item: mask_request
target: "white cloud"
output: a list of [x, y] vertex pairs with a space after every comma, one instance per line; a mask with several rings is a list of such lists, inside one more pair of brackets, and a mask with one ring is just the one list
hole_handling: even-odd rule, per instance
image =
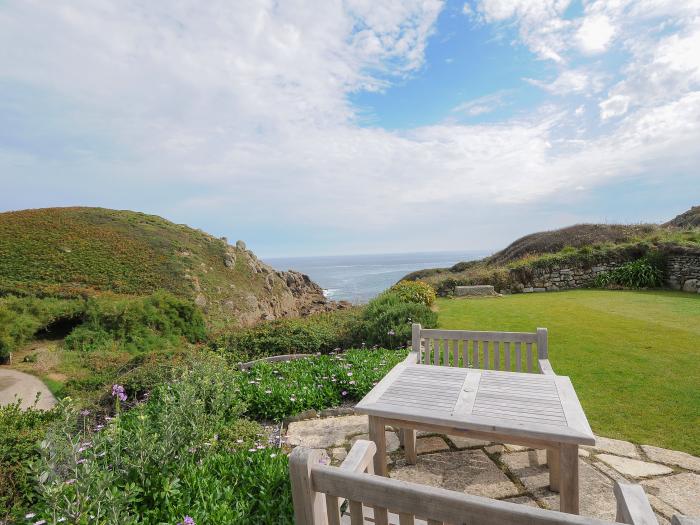
[[603, 80], [601, 74], [582, 68], [577, 69], [570, 69], [562, 71], [556, 79], [551, 82], [545, 82], [534, 79], [525, 79], [530, 83], [542, 88], [551, 93], [558, 95], [565, 95], [575, 93], [593, 94], [599, 92], [603, 87]]
[[527, 47], [540, 58], [557, 62], [564, 62], [562, 54], [567, 47], [567, 39], [572, 27], [572, 23], [563, 16], [571, 0], [480, 0], [475, 10], [484, 22], [495, 23], [507, 22], [514, 20], [518, 27], [520, 38]]
[[487, 95], [461, 103], [452, 109], [452, 113], [457, 113], [469, 116], [476, 116], [494, 111], [505, 104], [504, 98], [508, 92], [504, 91], [500, 91], [495, 93]]
[[630, 99], [628, 96], [622, 95], [614, 95], [599, 104], [601, 119], [605, 120], [614, 117], [624, 115], [628, 110]]
[[592, 54], [605, 51], [610, 43], [614, 34], [615, 30], [608, 17], [604, 15], [592, 15], [584, 18], [584, 19], [576, 34], [580, 48], [586, 53]]

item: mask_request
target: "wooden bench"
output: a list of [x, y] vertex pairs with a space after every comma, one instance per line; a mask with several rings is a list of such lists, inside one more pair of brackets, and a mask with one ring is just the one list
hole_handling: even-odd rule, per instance
[[[611, 525], [607, 521], [486, 498], [384, 477], [373, 474], [373, 457], [377, 449], [372, 441], [358, 440], [340, 467], [333, 467], [322, 464], [323, 451], [298, 447], [290, 455], [290, 472], [296, 525], [419, 525], [475, 524], [480, 525]], [[659, 525], [641, 486], [616, 483], [614, 488], [617, 504], [617, 522], [633, 525]], [[674, 523], [684, 524], [674, 517]]]
[[546, 328], [539, 328], [534, 332], [500, 332], [434, 329], [425, 329], [415, 322], [412, 326], [412, 350], [407, 359], [414, 363], [464, 367], [521, 372], [553, 374], [548, 358], [548, 334]]

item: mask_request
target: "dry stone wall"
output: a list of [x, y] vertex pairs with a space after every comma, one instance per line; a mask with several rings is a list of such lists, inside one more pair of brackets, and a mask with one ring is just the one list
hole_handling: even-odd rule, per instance
[[[513, 284], [510, 291], [514, 293], [528, 293], [563, 290], [590, 287], [597, 276], [620, 266], [628, 261], [617, 258], [618, 259], [602, 260], [592, 265], [555, 265], [549, 268], [535, 268], [525, 271], [521, 268], [510, 270], [509, 280]], [[669, 253], [666, 257], [665, 280], [667, 286], [673, 289], [694, 293], [700, 293], [700, 253]]]
[[531, 270], [531, 274], [524, 278], [522, 270], [511, 270], [511, 278], [516, 284], [512, 291], [525, 293], [553, 291], [589, 287], [598, 275], [609, 271], [621, 265], [619, 261], [604, 261], [589, 267], [571, 265], [563, 266], [556, 265], [550, 268], [538, 268]]
[[671, 288], [688, 292], [700, 293], [700, 254], [673, 254], [668, 256], [667, 261], [667, 283]]

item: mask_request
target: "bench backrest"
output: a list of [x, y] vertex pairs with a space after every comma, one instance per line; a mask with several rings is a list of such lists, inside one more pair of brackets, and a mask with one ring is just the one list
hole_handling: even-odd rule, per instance
[[[358, 439], [340, 468], [320, 464], [324, 451], [297, 447], [290, 456], [290, 470], [296, 525], [338, 525], [342, 523], [365, 525], [365, 517], [371, 514], [376, 525], [398, 522], [402, 525], [413, 525], [419, 518], [431, 525], [475, 523], [481, 525], [611, 525], [607, 521], [501, 501], [379, 476], [371, 474], [372, 459], [377, 447], [373, 442]], [[617, 521], [631, 525], [659, 525], [641, 486], [616, 484], [614, 492], [618, 503]], [[346, 499], [349, 503], [347, 507], [350, 517], [341, 514], [341, 507]]]
[[412, 326], [412, 350], [417, 353], [417, 362], [438, 365], [537, 373], [543, 371], [539, 369], [538, 360], [548, 358], [547, 328], [538, 328], [536, 332], [501, 332], [431, 329], [425, 329], [415, 322]]

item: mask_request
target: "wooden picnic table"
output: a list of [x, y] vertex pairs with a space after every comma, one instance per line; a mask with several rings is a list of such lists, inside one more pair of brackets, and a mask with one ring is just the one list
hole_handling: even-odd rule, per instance
[[[428, 431], [516, 444], [548, 450], [551, 489], [560, 491], [560, 511], [575, 514], [579, 513], [578, 445], [595, 445], [595, 439], [569, 378], [564, 376], [403, 363], [392, 369], [356, 406], [356, 412], [369, 415], [369, 437], [378, 446], [374, 460], [374, 472], [387, 477], [385, 426]], [[413, 442], [405, 439], [406, 456], [410, 463], [416, 461]]]

